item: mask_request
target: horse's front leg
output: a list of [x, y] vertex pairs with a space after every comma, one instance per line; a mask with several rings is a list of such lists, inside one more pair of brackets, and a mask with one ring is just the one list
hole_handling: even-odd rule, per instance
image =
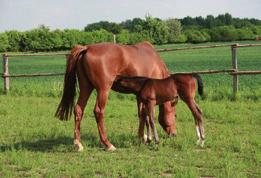
[[98, 129], [101, 142], [101, 143], [105, 145], [107, 151], [113, 151], [117, 149], [111, 144], [107, 138], [105, 131], [104, 122], [104, 115], [106, 103], [108, 98], [109, 90], [98, 90], [97, 93], [96, 103], [95, 105], [94, 112], [97, 124]]

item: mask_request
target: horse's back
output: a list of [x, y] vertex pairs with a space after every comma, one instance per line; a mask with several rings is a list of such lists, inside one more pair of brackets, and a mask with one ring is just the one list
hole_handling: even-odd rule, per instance
[[168, 76], [168, 72], [166, 67], [164, 63], [159, 56], [151, 44], [147, 42], [143, 42], [135, 45], [123, 45], [108, 43], [101, 43], [92, 45], [88, 45], [87, 55], [85, 55], [83, 60], [85, 69], [90, 80], [93, 81], [94, 85], [102, 85], [98, 83], [112, 83], [116, 76], [116, 75], [133, 76], [144, 76], [154, 78], [164, 78]]

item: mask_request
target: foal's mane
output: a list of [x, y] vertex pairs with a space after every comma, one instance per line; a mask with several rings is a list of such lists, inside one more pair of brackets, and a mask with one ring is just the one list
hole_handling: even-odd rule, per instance
[[[116, 82], [116, 83], [120, 80], [130, 80], [128, 81], [133, 82], [138, 85], [135, 86], [137, 87], [129, 87], [131, 88], [124, 86], [122, 87], [127, 90], [132, 92], [130, 93], [133, 93], [137, 95], [139, 95], [140, 92], [143, 88], [147, 82], [150, 78], [146, 77], [138, 76], [129, 77], [131, 76], [125, 76], [117, 75], [114, 82]], [[123, 86], [119, 86], [121, 87]]]
[[116, 82], [118, 79], [123, 79], [138, 80], [145, 80], [150, 79], [148, 77], [138, 76], [129, 76], [117, 75], [115, 79]]

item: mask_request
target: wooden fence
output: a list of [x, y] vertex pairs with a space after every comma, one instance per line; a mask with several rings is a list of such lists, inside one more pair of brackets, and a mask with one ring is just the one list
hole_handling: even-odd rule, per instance
[[[233, 92], [235, 96], [238, 90], [239, 80], [238, 82], [239, 75], [252, 75], [261, 74], [261, 70], [255, 71], [240, 71], [238, 70], [237, 61], [237, 48], [246, 47], [248, 47], [261, 46], [261, 44], [224, 44], [226, 45], [222, 45], [200, 46], [189, 47], [179, 48], [173, 48], [157, 49], [158, 52], [166, 52], [184, 50], [191, 50], [200, 49], [211, 48], [230, 47], [231, 49], [232, 56], [231, 60], [232, 64], [232, 69], [224, 70], [211, 70], [199, 71], [181, 72], [178, 73], [194, 74], [192, 73], [203, 74], [207, 74], [226, 73], [231, 74], [233, 78], [232, 82], [233, 90]], [[63, 55], [65, 56], [69, 54], [67, 53], [42, 53], [40, 54], [14, 54], [10, 55], [6, 54], [3, 54], [3, 71], [2, 76], [4, 84], [4, 93], [8, 93], [10, 86], [10, 78], [15, 77], [30, 77], [51, 76], [55, 76], [64, 75], [64, 73], [45, 73], [23, 74], [9, 74], [8, 62], [9, 62], [8, 58], [10, 57], [27, 56], [52, 56]]]

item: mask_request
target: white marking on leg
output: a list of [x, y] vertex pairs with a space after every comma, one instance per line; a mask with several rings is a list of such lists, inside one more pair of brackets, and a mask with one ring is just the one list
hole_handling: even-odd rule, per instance
[[83, 147], [81, 143], [77, 140], [74, 140], [74, 145], [75, 147], [78, 152], [82, 152], [83, 151]]
[[148, 138], [148, 137], [145, 133], [143, 136], [143, 141], [146, 142]]
[[196, 127], [196, 132], [199, 139], [201, 139], [200, 132], [198, 125]]
[[112, 145], [108, 148], [106, 148], [106, 151], [108, 151], [112, 152], [116, 150], [116, 148]]

